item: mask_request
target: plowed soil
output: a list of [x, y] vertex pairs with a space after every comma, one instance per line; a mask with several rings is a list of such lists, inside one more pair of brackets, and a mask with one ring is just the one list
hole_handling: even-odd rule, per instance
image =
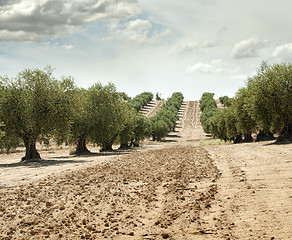
[[[291, 239], [292, 233], [291, 225], [292, 219], [292, 155], [291, 144], [277, 145], [270, 142], [230, 145], [212, 145], [200, 146], [200, 139], [208, 140], [199, 122], [200, 112], [198, 102], [184, 102], [180, 111], [180, 118], [177, 129], [164, 142], [157, 144], [146, 142], [139, 150], [121, 151], [104, 154], [97, 153], [89, 156], [73, 157], [68, 155], [70, 149], [55, 149], [41, 152], [44, 161], [26, 164], [18, 163], [23, 153], [16, 153], [9, 155], [1, 154], [0, 159], [0, 239], [182, 239]], [[92, 152], [99, 150], [92, 148]]]

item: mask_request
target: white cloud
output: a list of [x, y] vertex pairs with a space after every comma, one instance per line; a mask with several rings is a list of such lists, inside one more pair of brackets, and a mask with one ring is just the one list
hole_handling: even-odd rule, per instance
[[[142, 12], [136, 0], [90, 0], [86, 1], [74, 0], [66, 0], [62, 1], [56, 0], [15, 0], [13, 1], [7, 1], [1, 4], [0, 5], [0, 31], [4, 31], [7, 33], [5, 37], [1, 33], [0, 40], [39, 41], [48, 37], [64, 35], [69, 34], [81, 26], [95, 22], [102, 19], [109, 19], [126, 20]], [[26, 36], [30, 34], [30, 38]]]
[[196, 73], [200, 73], [215, 74], [222, 73], [226, 71], [226, 70], [224, 67], [225, 64], [224, 64], [222, 60], [213, 60], [210, 64], [206, 63], [199, 63], [195, 64], [192, 66], [188, 66], [186, 70], [187, 73], [191, 74]]
[[62, 47], [67, 50], [70, 50], [74, 48], [74, 45], [63, 45]]
[[261, 49], [267, 46], [267, 41], [264, 41], [260, 40], [257, 36], [253, 36], [245, 40], [243, 40], [238, 43], [237, 42], [231, 52], [231, 56], [236, 59], [243, 58], [254, 57], [258, 56], [260, 49]]
[[291, 56], [292, 52], [292, 43], [290, 43], [286, 44], [277, 46], [272, 55], [273, 57], [277, 57], [289, 55]]
[[144, 45], [145, 44], [153, 44], [158, 42], [164, 37], [169, 35], [170, 34], [170, 30], [166, 30], [160, 33], [156, 32], [155, 31], [152, 35], [148, 35], [149, 32], [138, 33], [134, 33], [128, 38], [131, 40], [135, 42], [136, 43]]
[[177, 53], [179, 54], [184, 53], [197, 52], [203, 49], [210, 48], [215, 46], [218, 44], [214, 41], [205, 41], [203, 42], [190, 42], [182, 45], [177, 49]]
[[240, 72], [240, 68], [239, 67], [231, 68], [228, 64], [224, 62], [220, 59], [214, 59], [216, 60], [212, 60], [211, 63], [199, 63], [192, 65], [194, 66], [189, 66], [186, 68], [186, 72], [190, 74], [198, 73], [213, 74], [218, 74], [225, 73], [234, 74]]
[[133, 20], [129, 22], [128, 21], [127, 28], [128, 30], [137, 32], [141, 32], [149, 30], [152, 28], [152, 24], [149, 20], [135, 19], [137, 20]]
[[38, 42], [42, 41], [43, 38], [39, 34], [26, 32], [21, 30], [12, 32], [7, 30], [0, 30], [0, 41], [8, 41], [12, 40], [17, 41], [33, 41]]
[[150, 20], [146, 20], [140, 19], [136, 19], [125, 23], [119, 25], [119, 24], [114, 23], [110, 26], [109, 26], [113, 34], [118, 37], [126, 39], [141, 45], [149, 44], [153, 44], [158, 42], [165, 37], [169, 35], [170, 35], [171, 31], [169, 29], [165, 29], [160, 31], [153, 31], [154, 27]]

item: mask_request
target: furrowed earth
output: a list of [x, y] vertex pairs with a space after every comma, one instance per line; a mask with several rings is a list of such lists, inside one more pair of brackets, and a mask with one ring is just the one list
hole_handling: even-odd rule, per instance
[[[44, 150], [40, 152], [43, 160], [39, 162], [19, 163], [23, 152], [0, 155], [0, 239], [182, 239], [292, 239], [292, 144], [274, 144], [270, 142], [235, 144], [218, 144], [206, 137], [200, 124], [200, 111], [198, 102], [184, 102], [179, 113], [180, 119], [177, 124], [177, 129], [161, 143], [145, 142], [141, 147], [134, 150], [118, 151], [111, 153], [98, 153], [86, 156], [69, 156], [70, 148]], [[98, 152], [97, 148], [92, 147], [91, 152]], [[158, 108], [160, 104], [152, 104]]]

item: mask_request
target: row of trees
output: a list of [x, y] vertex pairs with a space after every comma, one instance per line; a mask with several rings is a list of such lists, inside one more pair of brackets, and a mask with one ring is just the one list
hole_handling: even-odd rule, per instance
[[26, 151], [25, 155], [21, 160], [39, 159], [40, 155], [35, 147], [37, 142], [48, 144], [52, 139], [58, 144], [66, 143], [76, 145], [76, 154], [90, 153], [86, 145], [89, 142], [101, 146], [103, 151], [111, 150], [114, 143], [120, 142], [121, 148], [127, 148], [132, 145], [138, 146], [139, 142], [152, 134], [154, 125], [154, 121], [147, 118], [137, 111], [147, 103], [152, 100], [153, 94], [148, 92], [140, 94], [136, 98], [131, 99], [124, 93], [118, 93], [113, 83], [103, 86], [99, 83], [95, 84], [87, 89], [79, 88], [75, 86], [74, 81], [71, 77], [64, 77], [59, 80], [54, 77], [52, 68], [48, 67], [44, 70], [36, 69], [27, 69], [23, 71], [15, 78], [1, 77], [0, 82], [0, 148], [8, 150], [24, 144]]
[[217, 107], [216, 101], [214, 99], [214, 93], [204, 92], [200, 100], [200, 108], [202, 113], [201, 116], [200, 120], [203, 128], [205, 132], [210, 134], [211, 132], [211, 121], [213, 117], [217, 114], [219, 110]]
[[138, 111], [139, 111], [152, 100], [154, 96], [153, 93], [149, 92], [144, 92], [136, 96], [132, 99], [129, 100], [130, 103], [132, 107]]
[[152, 129], [151, 128], [151, 133], [153, 140], [157, 140], [159, 141], [164, 137], [166, 137], [169, 132], [175, 130], [176, 122], [178, 119], [178, 112], [182, 103], [184, 98], [182, 93], [178, 92], [176, 92], [172, 94], [172, 95], [163, 106], [159, 112], [154, 116], [150, 118]]
[[248, 79], [245, 87], [238, 90], [229, 107], [223, 109], [219, 109], [209, 106], [208, 111], [204, 110], [201, 119], [205, 131], [212, 134], [215, 137], [226, 140], [234, 140], [235, 142], [246, 141], [252, 141], [252, 133], [257, 133], [259, 138], [269, 136], [278, 135], [278, 140], [291, 139], [292, 131], [292, 64], [279, 64], [269, 65], [264, 61], [258, 70], [256, 75]]

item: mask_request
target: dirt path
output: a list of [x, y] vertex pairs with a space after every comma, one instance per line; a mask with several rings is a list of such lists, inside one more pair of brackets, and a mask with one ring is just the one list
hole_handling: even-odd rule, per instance
[[292, 239], [292, 228], [291, 226], [292, 218], [292, 144], [276, 145], [271, 142], [254, 143], [231, 145], [211, 146], [205, 147], [215, 161], [219, 169], [222, 173], [222, 177], [217, 181], [218, 187], [218, 201], [222, 208], [216, 211], [224, 211], [230, 223], [233, 223], [233, 236], [237, 239]]
[[161, 108], [163, 106], [164, 102], [163, 100], [154, 100], [152, 101], [141, 110], [142, 113], [148, 118], [155, 116], [155, 115]]
[[[205, 239], [291, 239], [292, 203], [292, 160], [291, 144], [283, 145], [269, 145], [270, 142], [249, 144], [200, 146], [199, 139], [208, 140], [199, 122], [200, 115], [199, 102], [184, 102], [179, 112], [180, 118], [176, 130], [162, 143], [149, 142], [135, 151], [116, 152], [112, 154], [98, 154], [87, 157], [72, 157], [68, 155], [70, 149], [43, 151], [42, 155], [46, 160], [42, 163], [19, 164], [22, 153], [0, 156], [0, 239], [148, 239]], [[97, 153], [99, 149], [91, 149]]]
[[199, 102], [197, 101], [190, 101], [188, 102], [184, 102], [183, 106], [183, 113], [179, 130], [181, 138], [180, 141], [198, 141], [202, 139], [206, 139], [206, 136], [200, 123], [200, 118], [201, 114], [200, 113]]

